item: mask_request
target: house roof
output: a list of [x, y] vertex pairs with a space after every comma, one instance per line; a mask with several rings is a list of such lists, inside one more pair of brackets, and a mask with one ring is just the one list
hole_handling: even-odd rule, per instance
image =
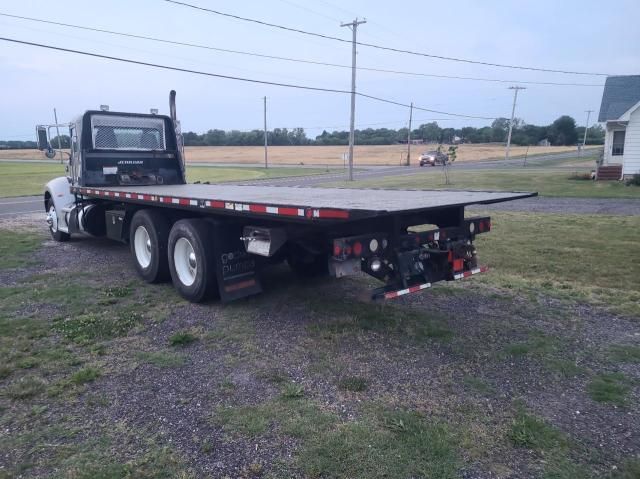
[[616, 120], [637, 103], [640, 102], [640, 75], [626, 75], [624, 76], [611, 76], [606, 79], [598, 120], [600, 122], [604, 122], [610, 120]]

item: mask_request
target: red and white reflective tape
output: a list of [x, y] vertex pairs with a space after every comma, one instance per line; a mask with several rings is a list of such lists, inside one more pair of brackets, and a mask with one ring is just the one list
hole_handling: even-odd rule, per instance
[[405, 294], [413, 293], [432, 287], [431, 283], [426, 283], [417, 285], [404, 289], [395, 291], [391, 291], [384, 294], [384, 299], [392, 299]]
[[475, 268], [471, 270], [462, 272], [463, 273], [458, 273], [454, 274], [454, 280], [457, 280], [465, 278], [475, 274], [483, 273], [487, 271], [489, 267], [485, 266], [482, 266], [484, 267]]
[[312, 219], [349, 219], [349, 211], [326, 208], [317, 209], [309, 208], [303, 208], [232, 202], [227, 202], [219, 200], [203, 200], [175, 197], [111, 191], [80, 187], [72, 188], [72, 192], [94, 196], [120, 198], [136, 200], [159, 202], [165, 204], [174, 204], [182, 206], [187, 206], [203, 208], [209, 208], [274, 215]]

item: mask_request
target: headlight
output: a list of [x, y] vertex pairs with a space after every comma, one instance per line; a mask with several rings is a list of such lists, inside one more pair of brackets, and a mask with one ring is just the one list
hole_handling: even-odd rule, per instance
[[376, 272], [380, 271], [382, 264], [379, 258], [373, 258], [370, 262], [369, 267], [370, 265], [370, 269], [374, 272]]
[[378, 240], [374, 238], [374, 239], [371, 240], [369, 244], [369, 248], [371, 252], [376, 252], [379, 246]]

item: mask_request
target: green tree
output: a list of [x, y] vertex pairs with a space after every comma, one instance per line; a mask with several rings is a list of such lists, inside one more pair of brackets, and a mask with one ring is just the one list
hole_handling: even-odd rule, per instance
[[576, 125], [575, 121], [571, 116], [563, 115], [554, 121], [549, 128], [549, 139], [553, 145], [573, 145], [577, 144], [578, 136], [576, 130]]
[[[67, 135], [60, 135], [60, 147], [64, 149], [66, 149], [70, 148], [70, 137]], [[58, 136], [56, 136], [50, 139], [50, 143], [51, 147], [55, 149], [59, 148], [58, 140]]]

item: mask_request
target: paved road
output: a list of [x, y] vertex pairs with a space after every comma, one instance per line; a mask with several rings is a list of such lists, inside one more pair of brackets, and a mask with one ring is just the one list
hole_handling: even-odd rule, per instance
[[[312, 175], [282, 178], [260, 179], [236, 182], [235, 184], [303, 187], [314, 186], [319, 184], [343, 181], [347, 178], [347, 170], [320, 175]], [[358, 180], [383, 178], [389, 176], [405, 176], [412, 175], [418, 172], [426, 173], [441, 174], [441, 167], [422, 167], [416, 166], [408, 167], [404, 166], [384, 167], [380, 166], [374, 167], [366, 167], [354, 172], [354, 178]], [[475, 162], [464, 162], [451, 164], [451, 170], [481, 170], [501, 168], [522, 168], [525, 161], [521, 158], [507, 160], [491, 160]], [[555, 162], [576, 157], [575, 151], [555, 154], [543, 155], [532, 157], [527, 160], [526, 167], [536, 167], [552, 165], [554, 169], [560, 169], [575, 170], [575, 167], [554, 165]]]
[[42, 196], [23, 196], [25, 197], [4, 198], [0, 198], [0, 218], [4, 218], [4, 217], [37, 212], [42, 212], [44, 218], [44, 208]]

